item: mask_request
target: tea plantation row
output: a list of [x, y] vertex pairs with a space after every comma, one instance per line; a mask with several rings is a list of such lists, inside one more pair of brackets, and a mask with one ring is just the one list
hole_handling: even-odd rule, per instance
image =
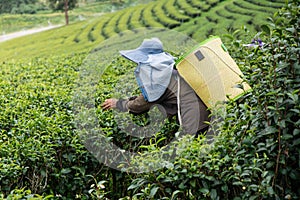
[[[199, 42], [205, 39], [211, 35], [220, 35], [225, 31], [237, 29], [246, 24], [251, 31], [258, 31], [260, 24], [265, 23], [272, 14], [285, 4], [285, 0], [267, 1], [258, 2], [246, 0], [240, 1], [228, 0], [230, 1], [212, 0], [203, 1], [199, 0], [163, 0], [161, 1], [152, 1], [148, 3], [129, 7], [112, 13], [107, 13], [98, 17], [79, 22], [74, 23], [67, 27], [63, 27], [40, 34], [21, 38], [13, 41], [8, 41], [1, 44], [2, 48], [0, 50], [1, 60], [10, 59], [18, 59], [23, 57], [40, 55], [42, 56], [66, 54], [77, 52], [84, 50], [90, 50], [109, 37], [119, 34], [127, 30], [135, 30], [142, 27], [165, 27], [179, 31], [187, 34]], [[50, 49], [57, 49], [54, 52]]]

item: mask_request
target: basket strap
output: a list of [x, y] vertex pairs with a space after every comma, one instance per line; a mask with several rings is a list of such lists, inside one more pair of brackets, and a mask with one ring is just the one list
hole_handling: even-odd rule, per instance
[[177, 92], [177, 107], [178, 111], [177, 115], [178, 113], [178, 118], [180, 126], [182, 126], [182, 121], [180, 109], [181, 105], [180, 107], [180, 77], [181, 76], [177, 75], [177, 83], [178, 87]]

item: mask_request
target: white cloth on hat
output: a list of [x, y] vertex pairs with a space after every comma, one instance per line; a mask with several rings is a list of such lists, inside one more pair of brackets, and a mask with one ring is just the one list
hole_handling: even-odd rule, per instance
[[135, 76], [142, 93], [146, 101], [151, 102], [155, 101], [161, 97], [167, 88], [169, 84], [172, 75], [173, 67], [175, 62], [174, 57], [167, 53], [163, 52], [164, 53], [149, 55], [149, 59], [145, 62], [139, 64], [135, 70]]
[[144, 39], [142, 43], [138, 48], [131, 50], [123, 50], [119, 53], [126, 58], [138, 64], [137, 68], [135, 70], [135, 75], [137, 82], [146, 101], [152, 102], [160, 98], [167, 88], [170, 81], [173, 69], [174, 63], [175, 65], [174, 57], [168, 53], [164, 52], [162, 42], [157, 38], [153, 38], [149, 39]]

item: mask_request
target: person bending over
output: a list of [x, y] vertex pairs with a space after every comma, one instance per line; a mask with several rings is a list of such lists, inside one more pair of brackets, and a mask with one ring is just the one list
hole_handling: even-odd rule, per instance
[[204, 134], [208, 129], [209, 116], [210, 114], [206, 106], [195, 92], [177, 72], [174, 68], [175, 62], [173, 56], [163, 50], [163, 43], [157, 38], [152, 38], [150, 39], [144, 39], [142, 43], [138, 48], [131, 50], [124, 50], [120, 51], [121, 55], [137, 64], [137, 66], [134, 72], [138, 85], [141, 91], [141, 95], [124, 99], [120, 99], [110, 98], [105, 100], [102, 104], [102, 108], [106, 110], [111, 109], [117, 109], [123, 112], [130, 112], [136, 114], [144, 113], [150, 110], [155, 105], [160, 105], [163, 109], [165, 114], [169, 117], [177, 115], [182, 129], [185, 133], [197, 135], [200, 134]]

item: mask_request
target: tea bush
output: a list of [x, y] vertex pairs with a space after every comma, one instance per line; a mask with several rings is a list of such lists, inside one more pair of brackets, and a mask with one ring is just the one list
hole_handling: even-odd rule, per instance
[[79, 54], [68, 57], [54, 57], [46, 59], [37, 58], [23, 63], [2, 63], [0, 71], [1, 75], [0, 88], [0, 181], [1, 198], [7, 197], [9, 199], [32, 198], [45, 198], [49, 195], [64, 199], [74, 199], [76, 196], [81, 197], [90, 196], [88, 192], [92, 184], [94, 184], [94, 176], [102, 177], [109, 174], [103, 172], [101, 176], [97, 174], [106, 170], [86, 149], [82, 143], [81, 139], [74, 129], [72, 109], [72, 92], [77, 74], [78, 68], [86, 54]]
[[[258, 41], [252, 48], [244, 47], [245, 42], [234, 37], [239, 34], [228, 35], [227, 46], [233, 56], [245, 74], [245, 80], [252, 86], [252, 91], [247, 94], [237, 101], [227, 102], [225, 111], [217, 110], [212, 113], [222, 119], [215, 122], [218, 127], [217, 131], [218, 135], [212, 144], [206, 144], [204, 139], [192, 140], [186, 138], [179, 142], [177, 150], [180, 154], [176, 159], [173, 166], [148, 174], [137, 175], [128, 188], [133, 192], [134, 199], [299, 199], [300, 195], [299, 187], [300, 173], [300, 165], [299, 161], [300, 151], [300, 122], [299, 118], [300, 108], [299, 94], [300, 82], [299, 13], [299, 2], [293, 1], [284, 9], [275, 14], [268, 25], [262, 25], [263, 32], [254, 37], [257, 41], [261, 40], [265, 43], [262, 47]], [[145, 152], [139, 159], [147, 163], [149, 152]], [[244, 34], [249, 34], [246, 28]]]

